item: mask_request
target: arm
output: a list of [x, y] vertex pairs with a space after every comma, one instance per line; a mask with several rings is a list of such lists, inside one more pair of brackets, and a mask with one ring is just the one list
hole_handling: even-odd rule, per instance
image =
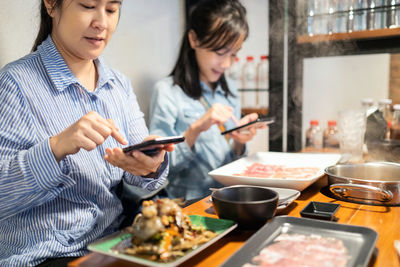
[[[124, 178], [127, 183], [150, 190], [154, 190], [160, 187], [165, 183], [168, 172], [168, 156], [165, 150], [163, 150], [155, 156], [147, 156], [140, 152], [136, 151], [132, 154], [125, 155], [127, 154], [122, 153], [123, 160], [127, 161], [125, 166], [121, 166], [125, 171]], [[146, 139], [154, 139], [149, 134], [144, 118], [144, 115], [141, 111], [135, 95], [128, 81], [125, 85], [127, 89], [127, 99], [122, 102], [127, 104], [122, 107], [126, 115], [127, 127], [128, 131], [127, 136], [130, 144], [135, 144], [141, 142]], [[118, 150], [118, 154], [121, 149], [116, 147], [113, 151]]]
[[[152, 96], [150, 106], [150, 130], [151, 134], [156, 134], [162, 136], [168, 136], [181, 135], [184, 133], [177, 129], [177, 126], [179, 118], [179, 111], [176, 94], [172, 91], [171, 86], [163, 81], [156, 83]], [[174, 151], [169, 153], [170, 167], [174, 169], [174, 171], [178, 171], [187, 166], [187, 164], [195, 158], [195, 149], [190, 147], [187, 142], [184, 142], [174, 146]]]
[[29, 109], [25, 104], [24, 98], [13, 78], [3, 73], [0, 79], [0, 97], [3, 101], [0, 110], [0, 217], [1, 220], [42, 204], [53, 199], [65, 188], [76, 184], [68, 175], [69, 169], [65, 161], [57, 162], [51, 150], [50, 146], [49, 139], [38, 141], [36, 138], [35, 131]]

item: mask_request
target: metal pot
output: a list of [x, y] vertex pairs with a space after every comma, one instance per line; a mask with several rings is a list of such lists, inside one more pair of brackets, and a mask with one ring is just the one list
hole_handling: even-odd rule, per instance
[[400, 205], [400, 164], [387, 162], [371, 162], [369, 163], [336, 165], [325, 168], [325, 172], [328, 177], [329, 189], [334, 196], [346, 201], [378, 205]]

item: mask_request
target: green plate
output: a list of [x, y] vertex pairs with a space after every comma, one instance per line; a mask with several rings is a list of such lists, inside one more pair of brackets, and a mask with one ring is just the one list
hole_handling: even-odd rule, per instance
[[195, 249], [187, 252], [184, 256], [168, 263], [161, 263], [130, 255], [119, 253], [111, 248], [121, 244], [123, 246], [124, 242], [130, 241], [131, 234], [123, 231], [115, 233], [89, 245], [88, 249], [94, 252], [137, 263], [145, 265], [158, 267], [163, 266], [167, 267], [171, 266], [175, 266], [180, 264], [198, 253], [217, 241], [231, 231], [237, 227], [236, 223], [232, 221], [223, 219], [218, 219], [196, 215], [190, 215], [189, 217], [193, 225], [198, 226], [204, 226], [208, 230], [218, 233], [218, 235], [206, 243], [201, 245]]

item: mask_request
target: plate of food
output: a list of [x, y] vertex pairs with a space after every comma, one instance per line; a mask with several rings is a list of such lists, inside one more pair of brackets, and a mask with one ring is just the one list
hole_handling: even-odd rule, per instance
[[96, 242], [89, 245], [88, 249], [92, 251], [128, 261], [148, 266], [161, 267], [168, 267], [178, 265], [195, 255], [217, 241], [238, 226], [236, 223], [230, 220], [218, 219], [196, 215], [186, 215], [176, 201], [168, 199], [159, 199], [156, 201], [144, 201], [142, 211], [135, 219], [132, 225], [121, 231], [103, 238]]
[[329, 166], [334, 165], [340, 160], [340, 154], [320, 153], [294, 153], [272, 152], [259, 152], [250, 156], [239, 159], [214, 170], [209, 173], [215, 180], [226, 186], [235, 185], [254, 185], [271, 187], [286, 188], [294, 189], [299, 191], [303, 190], [324, 175], [324, 169]]
[[240, 249], [221, 265], [223, 267], [234, 267], [239, 266], [244, 267], [267, 266], [332, 266], [355, 267], [367, 267], [374, 250], [378, 235], [375, 231], [367, 227], [343, 224], [319, 220], [293, 217], [287, 216], [277, 216], [257, 231]]

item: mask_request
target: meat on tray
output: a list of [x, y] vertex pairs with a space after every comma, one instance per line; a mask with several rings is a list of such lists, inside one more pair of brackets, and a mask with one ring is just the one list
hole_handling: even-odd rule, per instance
[[298, 179], [304, 179], [312, 177], [316, 175], [320, 170], [320, 168], [312, 167], [290, 167], [283, 165], [275, 165], [267, 164], [255, 163], [247, 167], [243, 173], [235, 174], [232, 175], [239, 176], [256, 177], [263, 178], [277, 178]]
[[318, 235], [286, 234], [282, 234], [276, 238], [273, 243], [262, 249], [258, 255], [253, 258], [253, 262], [244, 264], [243, 267], [251, 267], [260, 266], [264, 267], [281, 266], [289, 267], [294, 266], [323, 267], [323, 266], [336, 267], [345, 267], [350, 257], [349, 256], [346, 248], [341, 240], [330, 237], [322, 237]]

